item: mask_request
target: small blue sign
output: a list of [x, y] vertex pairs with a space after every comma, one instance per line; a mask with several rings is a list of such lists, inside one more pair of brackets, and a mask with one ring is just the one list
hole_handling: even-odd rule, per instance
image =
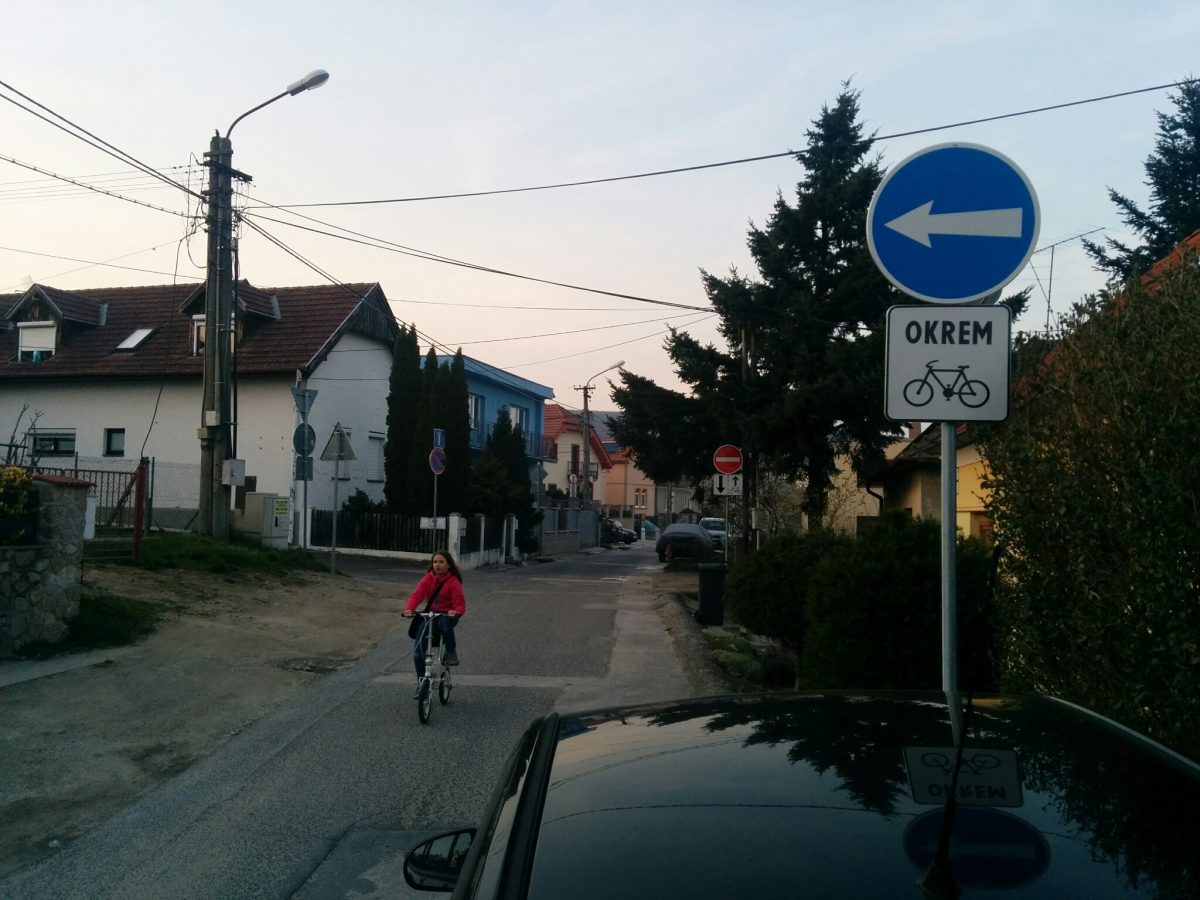
[[434, 475], [439, 475], [444, 473], [446, 469], [446, 453], [444, 449], [435, 447], [429, 454], [429, 462], [430, 468]]
[[916, 152], [892, 168], [877, 188], [867, 213], [867, 238], [870, 251], [881, 272], [900, 290], [923, 301], [948, 304], [979, 301], [997, 292], [1022, 270], [1035, 248], [1040, 224], [1039, 206], [1033, 187], [1022, 170], [1002, 153], [976, 144], [941, 144]]
[[433, 429], [433, 448], [445, 448], [446, 444], [446, 434], [444, 429], [438, 428]]

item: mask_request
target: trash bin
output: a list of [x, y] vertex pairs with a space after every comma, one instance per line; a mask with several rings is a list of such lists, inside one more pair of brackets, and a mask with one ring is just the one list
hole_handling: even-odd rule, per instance
[[697, 566], [699, 574], [698, 599], [699, 605], [696, 617], [701, 624], [707, 626], [722, 626], [724, 621], [723, 608], [723, 595], [725, 575], [727, 568], [724, 563], [701, 563]]

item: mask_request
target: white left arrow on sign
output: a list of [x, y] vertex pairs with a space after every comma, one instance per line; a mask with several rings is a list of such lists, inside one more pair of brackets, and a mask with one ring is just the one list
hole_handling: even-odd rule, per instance
[[927, 247], [931, 247], [930, 235], [935, 234], [980, 237], [1020, 238], [1022, 234], [1022, 208], [1015, 208], [932, 214], [932, 200], [892, 220], [885, 223], [887, 227]]

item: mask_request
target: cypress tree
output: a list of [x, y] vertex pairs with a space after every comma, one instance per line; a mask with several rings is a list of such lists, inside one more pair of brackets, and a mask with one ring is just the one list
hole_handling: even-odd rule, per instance
[[387, 406], [387, 433], [384, 454], [385, 495], [389, 511], [412, 514], [415, 510], [411, 479], [408, 474], [409, 461], [413, 451], [414, 430], [420, 407], [421, 370], [420, 355], [415, 326], [402, 326], [393, 347]]

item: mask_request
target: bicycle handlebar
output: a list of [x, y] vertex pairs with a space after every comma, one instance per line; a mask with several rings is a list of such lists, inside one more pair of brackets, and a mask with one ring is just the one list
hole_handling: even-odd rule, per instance
[[458, 617], [457, 613], [448, 612], [430, 611], [421, 612], [415, 611], [403, 611], [401, 614], [402, 617], [414, 617], [419, 616], [427, 618], [431, 618], [439, 616]]

